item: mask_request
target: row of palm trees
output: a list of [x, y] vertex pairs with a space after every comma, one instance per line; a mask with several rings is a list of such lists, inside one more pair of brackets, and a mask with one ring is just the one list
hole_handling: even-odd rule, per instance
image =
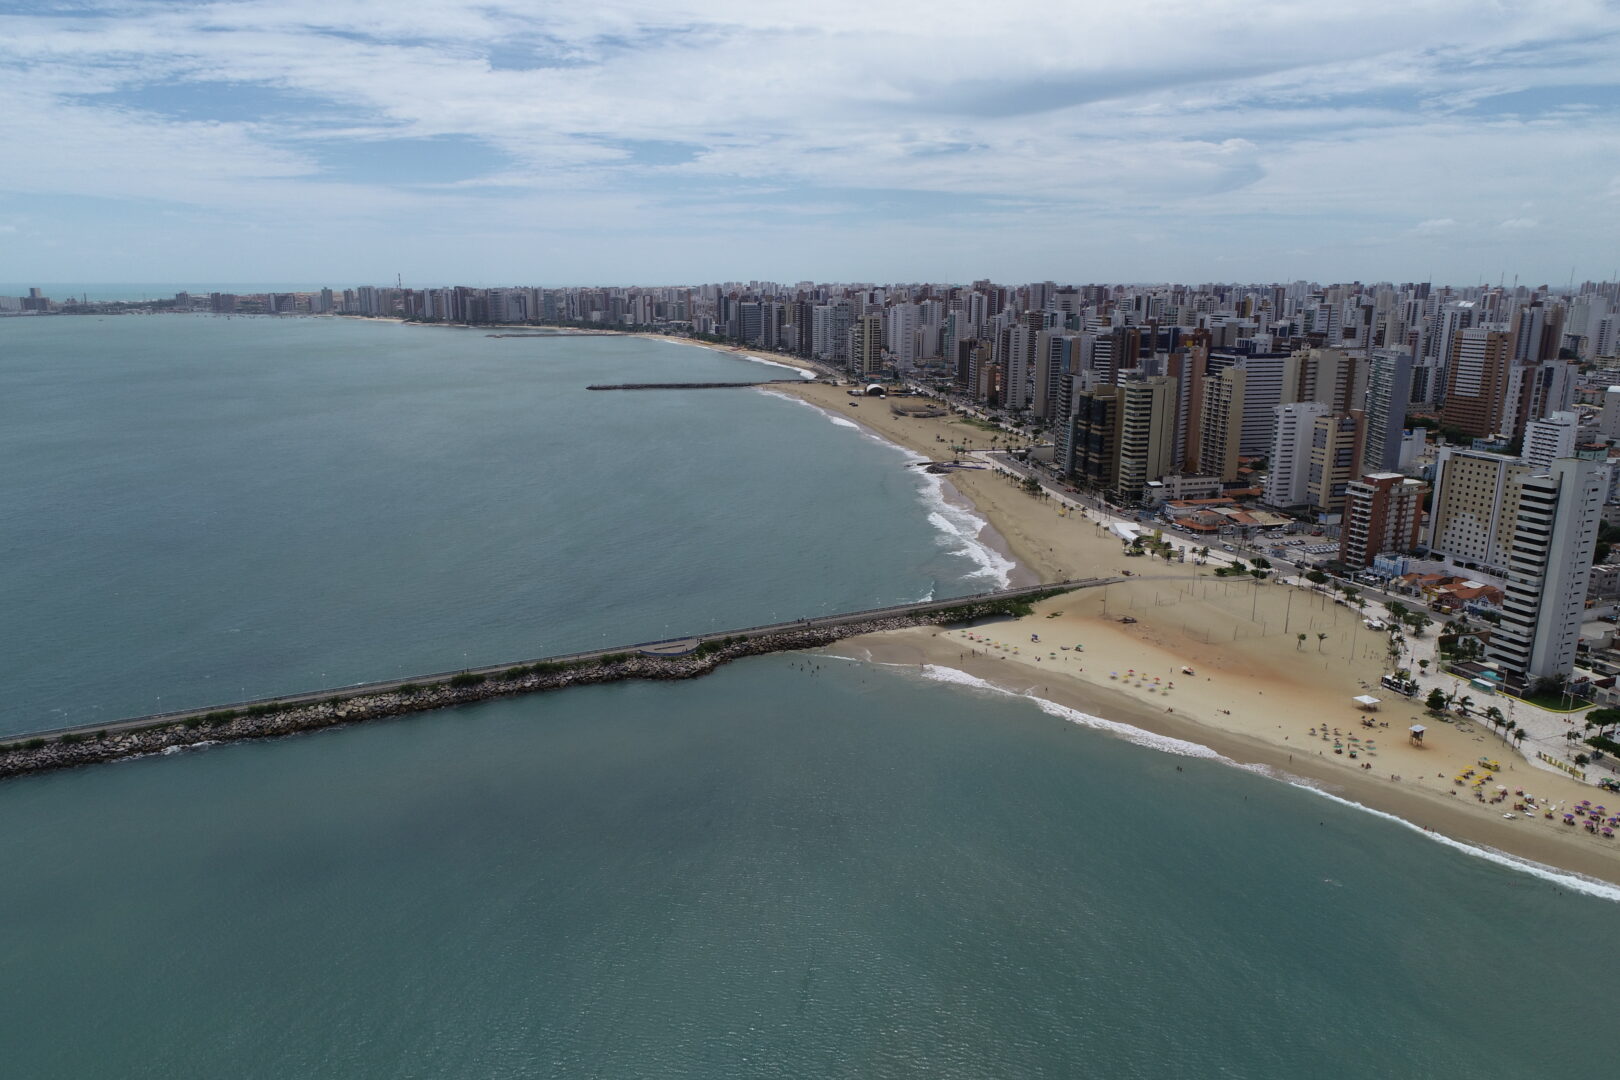
[[[1426, 702], [1427, 707], [1436, 714], [1453, 711], [1466, 718], [1473, 718], [1473, 710], [1476, 704], [1470, 695], [1456, 691], [1448, 692], [1437, 687], [1431, 690]], [[1528, 734], [1527, 730], [1505, 716], [1501, 709], [1493, 705], [1486, 708], [1481, 715], [1485, 722], [1498, 731], [1504, 739], [1519, 745]]]

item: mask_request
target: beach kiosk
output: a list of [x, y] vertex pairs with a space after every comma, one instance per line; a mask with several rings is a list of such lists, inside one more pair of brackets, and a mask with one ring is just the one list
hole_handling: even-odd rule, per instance
[[1366, 694], [1354, 697], [1353, 700], [1359, 707], [1366, 711], [1377, 711], [1381, 700]]
[[1409, 729], [1409, 737], [1410, 741], [1413, 745], [1422, 746], [1424, 741], [1425, 726], [1420, 724], [1413, 724]]

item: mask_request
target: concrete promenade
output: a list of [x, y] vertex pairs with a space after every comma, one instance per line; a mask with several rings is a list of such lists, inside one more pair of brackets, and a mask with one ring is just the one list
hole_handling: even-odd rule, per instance
[[392, 692], [408, 687], [422, 687], [446, 683], [459, 676], [484, 677], [501, 676], [513, 668], [540, 665], [581, 665], [611, 657], [671, 658], [692, 653], [709, 643], [740, 642], [789, 632], [832, 628], [890, 618], [925, 615], [967, 605], [1023, 598], [1108, 584], [1122, 579], [1110, 577], [1063, 581], [845, 613], [585, 651], [398, 678], [121, 719], [28, 731], [0, 737], [0, 752], [16, 749], [26, 743], [109, 735], [181, 724], [227, 711], [282, 710]]

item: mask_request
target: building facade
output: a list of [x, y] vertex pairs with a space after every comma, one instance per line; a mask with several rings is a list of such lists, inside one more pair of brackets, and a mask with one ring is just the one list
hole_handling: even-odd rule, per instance
[[1409, 552], [1417, 545], [1420, 535], [1423, 499], [1428, 490], [1427, 485], [1394, 472], [1371, 472], [1347, 486], [1343, 527], [1340, 536], [1339, 562], [1358, 568], [1370, 567], [1380, 554]]
[[1501, 621], [1487, 645], [1485, 656], [1507, 674], [1531, 681], [1566, 678], [1573, 668], [1603, 505], [1602, 463], [1593, 455], [1558, 459], [1545, 471], [1527, 472], [1515, 481], [1519, 489]]

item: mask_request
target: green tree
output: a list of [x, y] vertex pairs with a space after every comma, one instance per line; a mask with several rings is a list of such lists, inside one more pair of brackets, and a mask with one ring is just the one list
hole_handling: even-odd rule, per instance
[[1426, 699], [1425, 704], [1428, 710], [1435, 713], [1443, 712], [1447, 704], [1447, 697], [1444, 691], [1437, 687], [1431, 690]]
[[1318, 648], [1319, 654], [1322, 650], [1323, 642], [1330, 636], [1324, 632], [1318, 632], [1316, 635], [1318, 642]]
[[1311, 570], [1305, 576], [1306, 580], [1315, 585], [1319, 586], [1324, 584], [1329, 580], [1328, 575], [1318, 570]]
[[1590, 710], [1585, 716], [1585, 728], [1599, 736], [1607, 738], [1613, 736], [1613, 729], [1620, 724], [1620, 709], [1605, 707]]
[[1301, 650], [1304, 642], [1307, 640], [1308, 635], [1302, 632], [1297, 635], [1297, 640], [1296, 651]]

